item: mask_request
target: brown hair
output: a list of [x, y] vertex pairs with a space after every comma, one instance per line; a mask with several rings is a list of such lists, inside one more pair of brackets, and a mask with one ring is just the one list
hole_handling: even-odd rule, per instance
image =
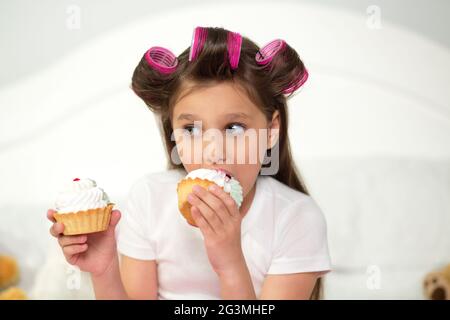
[[[279, 147], [279, 170], [273, 177], [288, 186], [305, 194], [310, 195], [293, 161], [288, 134], [288, 119], [287, 100], [292, 94], [287, 97], [283, 94], [283, 90], [297, 78], [299, 74], [303, 75], [306, 71], [305, 67], [296, 51], [287, 44], [285, 49], [275, 56], [269, 66], [259, 66], [254, 59], [260, 48], [255, 43], [243, 36], [238, 69], [232, 70], [228, 61], [227, 44], [228, 29], [216, 28], [209, 27], [207, 31], [207, 37], [203, 48], [196, 59], [192, 61], [188, 61], [190, 46], [177, 57], [178, 61], [176, 71], [170, 74], [163, 74], [151, 68], [143, 56], [133, 73], [131, 88], [157, 116], [168, 159], [168, 169], [184, 168], [182, 164], [174, 164], [171, 160], [172, 151], [175, 147], [175, 141], [171, 140], [172, 128], [171, 120], [173, 107], [183, 91], [182, 86], [186, 81], [196, 84], [189, 91], [202, 87], [207, 87], [225, 81], [230, 81], [240, 85], [246, 92], [249, 98], [265, 115], [270, 122], [273, 114], [278, 109], [281, 121], [278, 141], [275, 147]], [[322, 295], [322, 283], [319, 277], [312, 292], [311, 299], [320, 299]]]

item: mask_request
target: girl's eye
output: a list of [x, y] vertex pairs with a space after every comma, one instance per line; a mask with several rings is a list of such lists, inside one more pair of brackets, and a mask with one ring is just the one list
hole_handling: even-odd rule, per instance
[[235, 123], [228, 125], [226, 129], [226, 132], [231, 134], [234, 135], [239, 135], [244, 133], [246, 128], [245, 127], [243, 124], [238, 123]]
[[188, 126], [184, 126], [183, 128], [187, 134], [192, 135], [190, 136], [195, 135], [193, 136], [199, 135], [199, 130], [200, 132], [199, 128], [195, 127], [191, 125], [186, 125]]
[[[244, 133], [246, 128], [243, 124], [237, 123], [233, 123], [226, 126], [226, 133], [233, 135], [239, 135]], [[188, 135], [192, 136], [196, 136], [200, 135], [200, 129], [192, 125], [187, 125], [183, 127], [183, 129]]]

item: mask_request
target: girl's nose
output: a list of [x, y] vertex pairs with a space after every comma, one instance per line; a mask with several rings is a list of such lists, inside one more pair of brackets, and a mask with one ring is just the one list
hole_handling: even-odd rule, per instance
[[203, 162], [206, 164], [221, 164], [225, 162], [225, 155], [224, 146], [225, 142], [223, 141], [222, 137], [216, 137], [213, 139], [206, 139], [203, 144]]
[[223, 154], [223, 151], [216, 147], [211, 150], [207, 148], [207, 150], [204, 149], [204, 151], [203, 155], [204, 155], [203, 159], [205, 164], [221, 164], [225, 163], [225, 158]]

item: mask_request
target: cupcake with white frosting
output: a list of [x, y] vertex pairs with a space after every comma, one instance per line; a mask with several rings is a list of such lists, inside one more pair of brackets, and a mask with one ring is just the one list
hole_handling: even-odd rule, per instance
[[115, 203], [111, 203], [108, 196], [104, 190], [98, 187], [95, 181], [90, 179], [83, 179], [75, 178], [59, 193], [55, 202], [55, 208], [56, 212], [54, 215], [56, 221], [64, 224], [64, 235], [72, 235], [92, 233], [106, 230], [109, 225], [112, 209]]
[[179, 210], [190, 225], [197, 227], [195, 221], [191, 215], [191, 205], [187, 199], [188, 194], [192, 192], [192, 188], [195, 184], [207, 189], [210, 185], [214, 184], [218, 185], [234, 199], [238, 207], [241, 206], [243, 199], [243, 190], [239, 182], [227, 172], [221, 169], [215, 170], [202, 168], [202, 169], [193, 170], [177, 184], [178, 204]]

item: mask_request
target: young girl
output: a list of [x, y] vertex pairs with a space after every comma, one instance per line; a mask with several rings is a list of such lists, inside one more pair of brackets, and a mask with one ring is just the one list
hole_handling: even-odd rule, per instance
[[[309, 195], [294, 165], [289, 145], [287, 104], [286, 99], [306, 81], [308, 74], [296, 51], [282, 40], [272, 41], [261, 49], [251, 40], [221, 28], [196, 27], [192, 45], [176, 58], [169, 50], [155, 46], [146, 52], [134, 71], [131, 88], [158, 117], [169, 162], [168, 171], [147, 174], [137, 181], [131, 189], [120, 225], [116, 228], [121, 216], [120, 210], [113, 210], [109, 229], [105, 232], [74, 236], [63, 236], [64, 225], [55, 222], [52, 209], [48, 211], [48, 218], [54, 222], [49, 232], [56, 237], [68, 262], [90, 273], [96, 297], [103, 299], [319, 299], [321, 295], [321, 277], [330, 270], [326, 223], [319, 207]], [[222, 188], [211, 189], [195, 188], [189, 199], [192, 206], [191, 213], [199, 228], [189, 225], [178, 211], [176, 185], [187, 173], [198, 168], [224, 169], [241, 183], [244, 198], [240, 208]], [[207, 143], [204, 132], [216, 130], [226, 143]], [[259, 132], [256, 142], [246, 144], [247, 132]], [[265, 160], [248, 161], [255, 149], [258, 155], [263, 154]], [[199, 143], [200, 148], [189, 148], [191, 143]], [[238, 161], [238, 154], [244, 155], [245, 161]]]

